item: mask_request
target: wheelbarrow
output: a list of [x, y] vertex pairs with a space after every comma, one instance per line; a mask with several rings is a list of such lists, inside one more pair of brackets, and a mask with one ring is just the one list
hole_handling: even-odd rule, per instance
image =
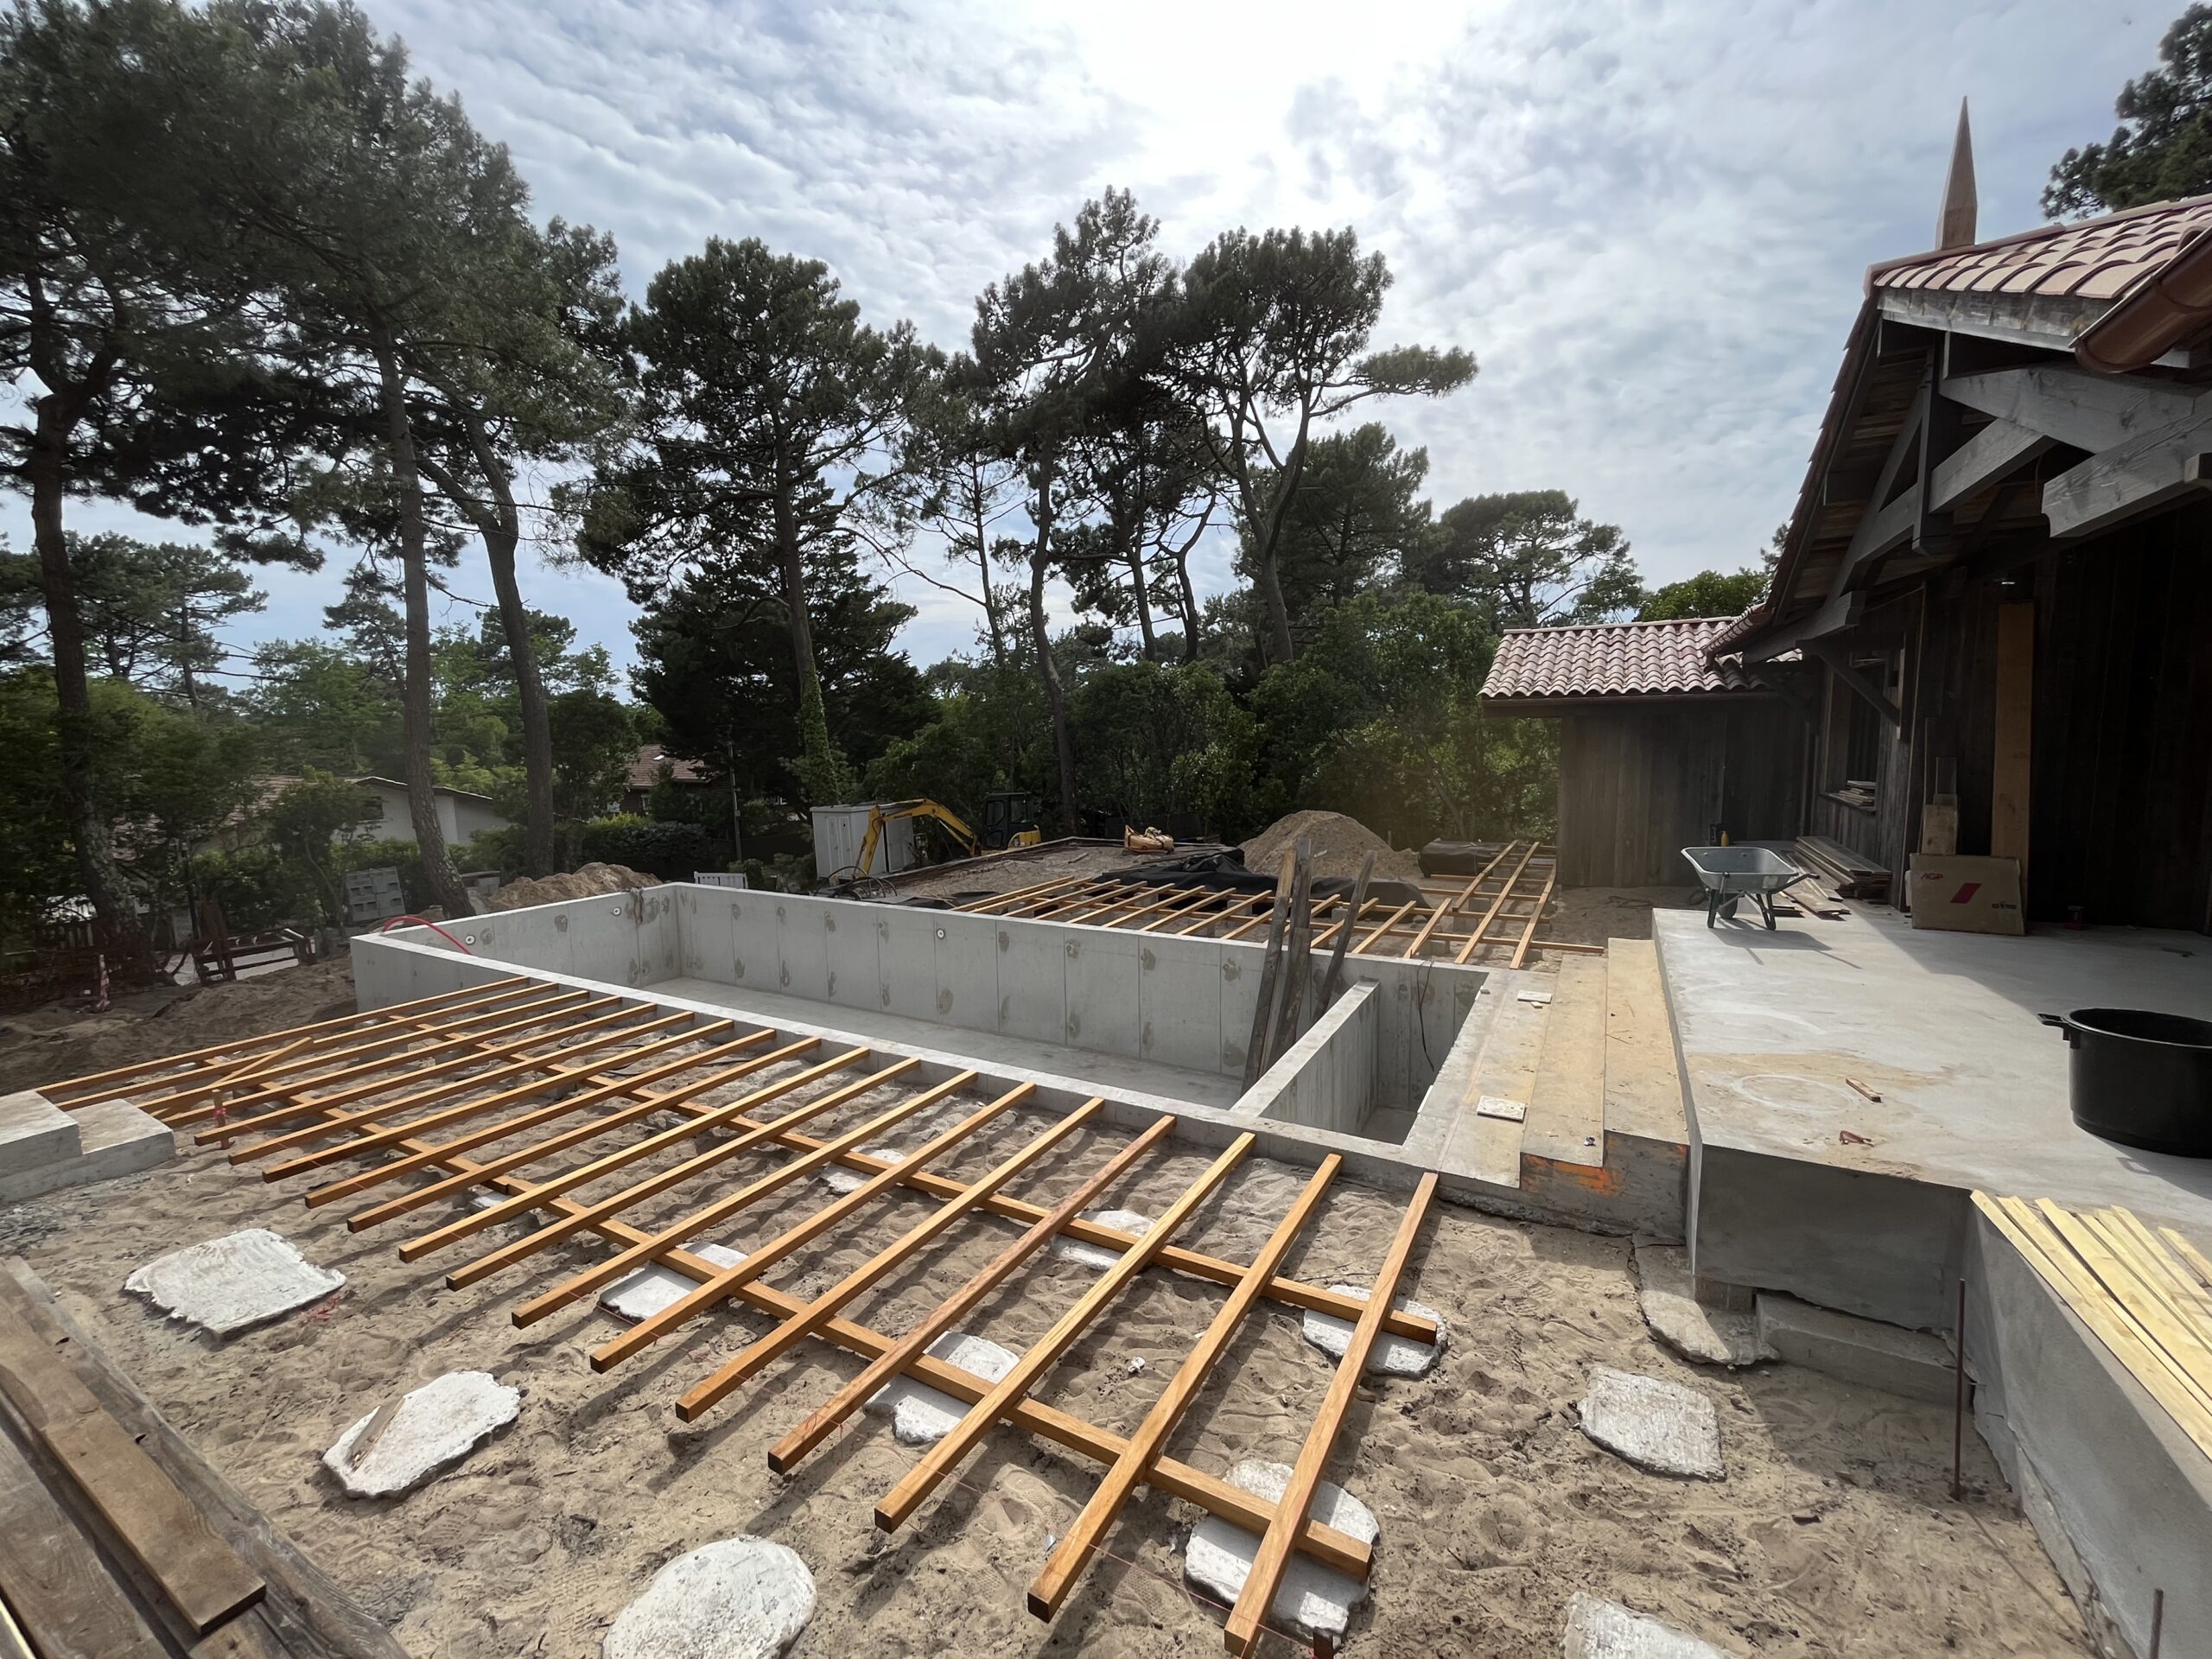
[[1738, 845], [1687, 848], [1681, 850], [1706, 890], [1708, 928], [1719, 918], [1734, 919], [1741, 899], [1748, 896], [1754, 901], [1770, 931], [1776, 928], [1773, 898], [1808, 874], [1766, 848]]

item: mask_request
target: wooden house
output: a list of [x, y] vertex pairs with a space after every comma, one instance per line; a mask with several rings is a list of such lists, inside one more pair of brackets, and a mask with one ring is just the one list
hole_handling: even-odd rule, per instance
[[1682, 884], [1694, 880], [1680, 850], [1709, 842], [1718, 824], [1737, 841], [1793, 836], [1802, 819], [1806, 721], [1783, 689], [1789, 669], [1775, 664], [1753, 672], [1735, 656], [1710, 650], [1735, 619], [1719, 618], [1508, 630], [1480, 694], [1486, 714], [1539, 715], [1560, 721], [1557, 845], [1560, 885], [1627, 887]]
[[1872, 267], [1768, 595], [1707, 647], [1751, 671], [1794, 652], [1810, 673], [1811, 727], [1802, 830], [1832, 838], [1892, 872], [1894, 891], [1925, 838], [1941, 852], [1955, 810], [1955, 851], [2020, 860], [2030, 918], [2212, 931], [2212, 196], [1975, 242], [1970, 156], [1963, 121], [1936, 250]]

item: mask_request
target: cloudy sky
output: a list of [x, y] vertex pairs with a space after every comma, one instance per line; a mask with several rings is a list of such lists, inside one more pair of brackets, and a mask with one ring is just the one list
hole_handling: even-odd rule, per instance
[[[1402, 442], [1427, 445], [1438, 507], [1472, 493], [1558, 486], [1625, 531], [1650, 582], [1747, 563], [1789, 509], [1869, 262], [1928, 247], [1960, 97], [1972, 99], [1984, 236], [2031, 226], [2048, 167], [2070, 144], [2107, 135], [2122, 80], [2150, 65], [2176, 0], [2143, 14], [2099, 0], [1497, 0], [1480, 4], [1155, 3], [762, 6], [678, 0], [364, 0], [378, 25], [406, 38], [419, 71], [461, 93], [480, 128], [509, 144], [541, 211], [613, 231], [630, 290], [715, 233], [824, 259], [873, 321], [904, 316], [948, 348], [964, 341], [977, 289], [1047, 249], [1052, 226], [1108, 185], [1131, 188], [1181, 255], [1230, 226], [1352, 225], [1395, 276], [1379, 340], [1466, 346], [1481, 364], [1475, 385], [1446, 401], [1381, 407]], [[611, 582], [545, 570], [531, 592], [627, 661], [629, 606]], [[903, 642], [922, 664], [968, 644], [973, 613], [909, 579], [901, 590], [922, 612]], [[245, 638], [312, 632], [329, 582], [286, 578]], [[27, 513], [0, 501], [0, 534], [28, 545]], [[488, 599], [488, 581], [470, 569], [455, 587]]]

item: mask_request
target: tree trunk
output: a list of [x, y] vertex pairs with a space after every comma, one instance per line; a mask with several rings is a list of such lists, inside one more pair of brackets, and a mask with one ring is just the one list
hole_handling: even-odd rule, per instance
[[408, 791], [410, 818], [429, 888], [448, 918], [464, 918], [473, 913], [472, 903], [452, 864], [439, 820], [430, 760], [432, 715], [431, 664], [423, 503], [415, 445], [395, 344], [388, 328], [379, 323], [372, 330], [372, 343], [378, 365], [381, 397], [387, 423], [387, 445], [397, 494], [405, 629], [405, 665], [403, 687], [403, 779]]
[[1195, 663], [1198, 657], [1200, 644], [1201, 616], [1187, 565], [1189, 550], [1186, 546], [1177, 556], [1176, 563], [1185, 633], [1184, 660], [1186, 664]]
[[1044, 600], [1045, 580], [1050, 560], [1050, 540], [1052, 526], [1050, 470], [1043, 470], [1036, 491], [1035, 514], [1036, 537], [1033, 545], [1028, 604], [1032, 637], [1053, 728], [1061, 795], [1064, 830], [1070, 837], [1080, 834], [1073, 754], [1066, 715], [1065, 694], [1051, 649]]
[[67, 438], [74, 420], [56, 405], [56, 393], [36, 399], [36, 425], [27, 464], [31, 486], [34, 535], [48, 629], [57, 699], [57, 734], [64, 817], [74, 847], [79, 875], [95, 912], [97, 938], [102, 949], [115, 952], [120, 965], [137, 969], [150, 964], [150, 944], [114, 857], [110, 829], [95, 798], [95, 740], [81, 616], [78, 608], [63, 524]]
[[1141, 541], [1133, 537], [1128, 543], [1128, 555], [1141, 632], [1142, 657], [1148, 662], [1156, 660], [1159, 654], [1158, 643], [1150, 611], [1150, 595], [1144, 566], [1143, 550]]
[[988, 539], [989, 525], [985, 487], [980, 469], [972, 461], [969, 464], [969, 496], [975, 526], [982, 601], [994, 666], [1003, 669], [1005, 659], [1004, 623], [999, 609], [998, 597], [993, 587]]
[[508, 472], [472, 410], [468, 427], [479, 467], [493, 495], [492, 510], [479, 524], [493, 577], [504, 632], [516, 677], [519, 714], [523, 729], [526, 800], [524, 860], [526, 874], [534, 877], [550, 875], [556, 868], [553, 760], [548, 707], [517, 575], [519, 520]]

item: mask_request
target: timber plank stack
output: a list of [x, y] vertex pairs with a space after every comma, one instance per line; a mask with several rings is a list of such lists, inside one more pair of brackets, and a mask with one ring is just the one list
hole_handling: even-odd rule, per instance
[[1831, 838], [1818, 836], [1799, 837], [1792, 845], [1796, 862], [1819, 878], [1838, 898], [1885, 902], [1889, 896], [1891, 873]]
[[54, 1305], [46, 1287], [19, 1259], [0, 1269], [0, 1604], [38, 1659], [158, 1659], [180, 1655], [263, 1659], [405, 1659], [402, 1649], [202, 1461]]

